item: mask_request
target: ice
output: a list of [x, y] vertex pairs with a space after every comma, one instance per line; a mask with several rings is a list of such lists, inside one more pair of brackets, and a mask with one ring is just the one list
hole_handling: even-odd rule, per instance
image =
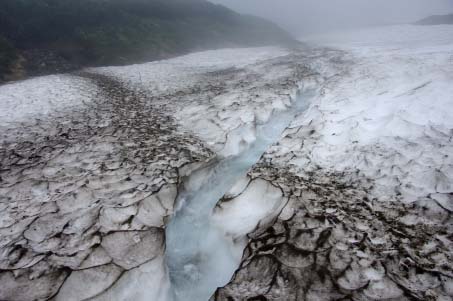
[[21, 82], [8, 84], [0, 86], [0, 126], [15, 122], [24, 122], [37, 117], [45, 118], [57, 112], [67, 110], [81, 105], [85, 102], [89, 102], [93, 98], [97, 91], [97, 87], [88, 81], [80, 78], [64, 75], [52, 75], [25, 80]]
[[230, 156], [236, 156], [247, 149], [256, 139], [255, 126], [254, 124], [247, 124], [247, 125], [239, 127], [235, 129], [230, 131], [227, 136], [225, 145], [220, 154], [225, 157]]
[[226, 235], [231, 236], [233, 241], [246, 235], [254, 230], [257, 226], [259, 222], [266, 218], [269, 218], [279, 212], [278, 208], [282, 208], [286, 204], [282, 192], [278, 187], [274, 187], [266, 181], [258, 179], [250, 182], [246, 189], [243, 193], [231, 200], [223, 200], [215, 209], [213, 217], [213, 221]]
[[105, 293], [90, 299], [97, 301], [124, 300], [130, 301], [135, 300], [157, 300], [162, 301], [171, 300], [171, 295], [164, 257], [161, 256], [127, 273], [118, 281]]
[[[337, 300], [341, 299], [368, 300], [451, 300], [452, 292], [452, 239], [453, 147], [453, 60], [453, 26], [422, 27], [409, 25], [397, 25], [308, 38], [307, 43], [338, 50], [314, 58], [309, 67], [318, 72], [317, 91], [308, 109], [298, 116], [285, 131], [279, 141], [270, 147], [248, 174], [250, 179], [264, 181], [281, 190], [288, 201], [282, 210], [278, 207], [266, 217], [273, 223], [261, 223], [250, 233], [240, 266], [228, 284], [216, 291], [211, 300]], [[244, 188], [244, 180], [240, 180], [235, 190], [218, 206], [228, 208], [253, 191], [253, 186]], [[260, 201], [264, 204], [272, 203], [275, 197], [271, 194]], [[250, 198], [240, 208], [247, 208], [256, 199]], [[234, 217], [246, 215], [238, 210]], [[237, 224], [228, 229], [242, 229]], [[262, 205], [256, 211], [266, 208]]]
[[[297, 156], [301, 167], [307, 160], [300, 159], [306, 157], [312, 164], [335, 171], [349, 171], [359, 169], [362, 175], [378, 178], [382, 186], [393, 187], [392, 177], [397, 178], [405, 192], [402, 198], [408, 202], [415, 201], [418, 197], [431, 193], [452, 191], [449, 185], [453, 180], [449, 172], [453, 163], [448, 153], [452, 151], [451, 138], [453, 126], [453, 84], [453, 26], [424, 27], [408, 25], [400, 25], [367, 29], [307, 38], [305, 42], [339, 48], [347, 52], [345, 61], [351, 61], [341, 71], [341, 76], [334, 79], [305, 115], [301, 115], [298, 122], [308, 126], [316, 132], [315, 136], [306, 138], [303, 151], [306, 155]], [[387, 195], [382, 188], [377, 194], [381, 197]], [[418, 189], [407, 189], [413, 184]]]
[[[263, 191], [259, 190], [265, 187], [265, 183], [258, 182], [251, 184], [257, 191], [244, 196], [245, 200], [251, 198], [254, 202], [243, 208], [243, 216], [236, 215], [238, 207], [231, 208], [231, 216], [222, 212], [212, 217], [212, 211], [219, 199], [232, 188], [237, 180], [246, 174], [247, 170], [257, 161], [268, 146], [278, 139], [283, 131], [296, 114], [304, 110], [308, 105], [311, 95], [311, 91], [306, 91], [295, 99], [293, 107], [289, 110], [277, 112], [272, 116], [269, 122], [257, 127], [256, 139], [249, 148], [244, 148], [238, 155], [223, 160], [193, 174], [186, 182], [185, 191], [179, 195], [180, 208], [173, 217], [167, 228], [167, 260], [176, 300], [186, 300], [191, 301], [208, 300], [217, 287], [224, 285], [228, 282], [239, 263], [245, 241], [243, 236], [264, 218], [271, 211], [283, 203], [281, 193], [278, 189], [269, 187]], [[260, 202], [263, 198], [263, 193], [275, 196], [265, 205]], [[234, 241], [227, 232], [234, 235]], [[247, 225], [243, 224], [246, 218]], [[241, 206], [246, 204], [240, 202]]]
[[153, 103], [166, 109], [179, 123], [185, 129], [198, 136], [218, 154], [223, 157], [235, 156], [254, 142], [256, 125], [267, 122], [274, 111], [286, 110], [290, 105], [290, 100], [298, 88], [297, 84], [301, 79], [300, 67], [305, 63], [301, 60], [294, 61], [290, 51], [277, 47], [263, 47], [261, 48], [225, 49], [196, 53], [168, 60], [130, 66], [99, 68], [94, 70], [117, 78], [132, 88], [146, 91], [153, 96]]
[[72, 300], [76, 299], [127, 300], [164, 300], [169, 288], [169, 279], [164, 259], [165, 243], [164, 226], [173, 209], [180, 177], [214, 157], [214, 153], [199, 139], [179, 128], [176, 122], [160, 108], [150, 106], [149, 96], [127, 88], [119, 81], [97, 74], [82, 72], [75, 74], [37, 78], [0, 87], [3, 113], [1, 117], [0, 178], [0, 300]]
[[[306, 42], [322, 45], [293, 52], [277, 48], [231, 49], [203, 52], [169, 60], [131, 66], [89, 69], [98, 75], [61, 75], [37, 78], [0, 87], [2, 157], [0, 217], [2, 284], [0, 294], [3, 299], [54, 298], [64, 300], [80, 296], [105, 300], [166, 300], [173, 290], [178, 300], [207, 300], [218, 286], [227, 284], [239, 264], [247, 243], [250, 266], [242, 266], [233, 280], [239, 282], [240, 298], [291, 293], [291, 285], [310, 280], [309, 298], [343, 298], [344, 292], [333, 291], [341, 284], [346, 289], [357, 289], [353, 298], [403, 298], [402, 288], [421, 299], [428, 293], [443, 298], [452, 291], [450, 272], [452, 191], [453, 81], [453, 28], [449, 26], [419, 27], [407, 25], [363, 30], [340, 35], [308, 38]], [[292, 102], [299, 87], [310, 102]], [[167, 229], [167, 243], [163, 231], [174, 209], [178, 189], [177, 211]], [[281, 279], [282, 269], [289, 274], [296, 271], [297, 281]], [[253, 290], [260, 287], [260, 277], [270, 277], [258, 295]], [[413, 270], [415, 264], [431, 270], [420, 275]], [[252, 290], [246, 280], [252, 270]], [[268, 288], [267, 283], [278, 283], [278, 287]], [[99, 279], [99, 286], [86, 284]], [[401, 275], [401, 266], [410, 272]], [[168, 263], [172, 284], [169, 288]], [[437, 279], [428, 273], [441, 273]]]

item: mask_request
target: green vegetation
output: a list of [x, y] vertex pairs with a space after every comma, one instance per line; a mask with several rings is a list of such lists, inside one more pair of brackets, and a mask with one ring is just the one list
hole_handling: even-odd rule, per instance
[[0, 77], [15, 58], [14, 47], [22, 52], [33, 49], [45, 49], [76, 66], [124, 64], [163, 58], [198, 50], [223, 47], [250, 46], [290, 42], [291, 38], [282, 30], [270, 22], [254, 17], [240, 15], [224, 7], [200, 0], [22, 0], [1, 0], [0, 19], [0, 36], [4, 37], [0, 42]]

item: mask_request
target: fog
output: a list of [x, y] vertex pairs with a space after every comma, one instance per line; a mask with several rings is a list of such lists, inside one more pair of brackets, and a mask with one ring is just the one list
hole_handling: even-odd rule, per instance
[[323, 31], [331, 31], [337, 29], [375, 25], [413, 22], [425, 17], [435, 14], [442, 14], [453, 13], [453, 0], [211, 0], [212, 2], [221, 4], [240, 12], [265, 17], [277, 23], [294, 34], [300, 34]]

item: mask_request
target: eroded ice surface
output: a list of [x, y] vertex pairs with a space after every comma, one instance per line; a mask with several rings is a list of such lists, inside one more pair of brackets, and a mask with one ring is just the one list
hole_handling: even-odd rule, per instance
[[[349, 38], [312, 38], [316, 43], [336, 48], [315, 48], [293, 53], [277, 48], [235, 49], [206, 52], [148, 64], [90, 70], [109, 76], [91, 74], [43, 77], [0, 87], [2, 143], [0, 147], [0, 300], [40, 299], [75, 300], [81, 298], [134, 300], [165, 299], [169, 286], [164, 260], [165, 241], [164, 228], [173, 211], [177, 187], [193, 168], [210, 160], [244, 154], [191, 176], [187, 183], [186, 202], [181, 202], [181, 222], [187, 216], [188, 226], [175, 221], [175, 230], [211, 224], [198, 233], [205, 237], [186, 235], [194, 240], [170, 251], [188, 254], [174, 261], [181, 273], [179, 290], [193, 296], [208, 296], [214, 287], [227, 282], [239, 260], [243, 263], [232, 282], [214, 297], [218, 299], [254, 297], [285, 300], [320, 300], [352, 296], [359, 300], [397, 299], [452, 300], [452, 232], [452, 73], [453, 30], [451, 26], [396, 26], [348, 34]], [[299, 116], [245, 177], [239, 177], [259, 156], [259, 152], [241, 153], [251, 145], [263, 147], [259, 131], [275, 112], [287, 108], [302, 79], [305, 84], [308, 75], [317, 93], [307, 111]], [[244, 236], [254, 226], [243, 259], [239, 259]], [[208, 217], [218, 198], [233, 186]], [[225, 273], [212, 275], [218, 264]], [[193, 285], [188, 293], [188, 286], [200, 280], [207, 285]], [[223, 257], [213, 264], [211, 255]], [[192, 219], [194, 212], [206, 220]], [[286, 206], [280, 213], [281, 196]], [[211, 252], [193, 251], [196, 246]], [[235, 173], [241, 180], [235, 186]], [[197, 212], [190, 206], [200, 204]]]
[[[218, 162], [214, 162], [212, 166], [193, 173], [185, 183], [185, 191], [178, 197], [179, 208], [167, 228], [167, 262], [169, 266], [171, 280], [175, 295], [175, 300], [186, 300], [191, 301], [208, 300], [217, 287], [226, 284], [239, 264], [243, 248], [246, 242], [241, 235], [229, 236], [225, 224], [229, 222], [231, 228], [244, 227], [244, 220], [239, 219], [236, 214], [230, 219], [212, 221], [212, 211], [217, 202], [250, 167], [257, 162], [267, 147], [278, 139], [283, 131], [297, 114], [306, 109], [311, 95], [309, 90], [295, 98], [293, 106], [287, 110], [274, 113], [268, 122], [256, 128], [256, 140], [246, 149], [238, 155]], [[252, 224], [242, 235], [246, 234], [256, 226], [258, 221], [281, 206], [283, 199], [277, 196], [277, 200], [271, 204], [271, 208], [260, 208], [259, 204], [255, 204], [257, 210], [254, 217], [250, 216], [247, 222]], [[265, 187], [256, 187], [260, 190]]]
[[0, 125], [2, 143], [0, 149], [0, 298], [4, 300], [165, 300], [170, 281], [163, 259], [166, 246], [164, 228], [173, 212], [177, 189], [183, 178], [215, 157], [227, 157], [241, 152], [256, 140], [256, 125], [265, 123], [274, 112], [289, 108], [298, 85], [306, 70], [302, 63], [294, 63], [294, 55], [277, 48], [222, 50], [196, 54], [162, 62], [114, 68], [93, 69], [75, 74], [41, 77], [0, 87]]
[[282, 110], [290, 105], [290, 96], [294, 97], [301, 76], [304, 63], [287, 50], [274, 47], [262, 48], [228, 49], [196, 53], [169, 60], [137, 65], [96, 69], [96, 71], [116, 77], [134, 89], [142, 89], [153, 95], [153, 103], [162, 107], [179, 122], [182, 127], [190, 130], [201, 138], [218, 154], [225, 157], [236, 155], [255, 139], [255, 125], [267, 121], [274, 110]]
[[[34, 132], [38, 131], [44, 120], [55, 119], [80, 108], [91, 102], [99, 91], [97, 87], [88, 80], [82, 78], [65, 75], [52, 75], [25, 80], [17, 83], [11, 83], [0, 86], [0, 141], [17, 141], [23, 139], [33, 139]], [[20, 122], [28, 129], [21, 131], [17, 131], [13, 134], [8, 130], [21, 127]]]
[[312, 168], [317, 166], [336, 171], [348, 171], [359, 170], [361, 176], [374, 178], [379, 187], [376, 196], [381, 197], [401, 193], [401, 199], [409, 202], [431, 193], [447, 193], [453, 190], [453, 160], [452, 156], [453, 104], [453, 26], [418, 26], [406, 25], [384, 27], [315, 38], [311, 40], [348, 51], [346, 55], [351, 67], [339, 70], [339, 76], [333, 79], [324, 92], [305, 115], [300, 117], [294, 126], [310, 127], [316, 132], [305, 140], [304, 147], [297, 159], [297, 165]]
[[[0, 300], [158, 300], [164, 298], [169, 281], [164, 263], [165, 237], [163, 228], [166, 217], [172, 214], [181, 171], [190, 169], [191, 165], [209, 160], [214, 155], [200, 140], [180, 130], [172, 119], [157, 108], [149, 106], [149, 98], [145, 94], [129, 90], [116, 80], [95, 74], [82, 74], [78, 76], [46, 77], [0, 87], [0, 91], [14, 91], [1, 97], [18, 109], [27, 107], [26, 121], [18, 112], [13, 122], [1, 123], [14, 115], [0, 116], [3, 139], [0, 150]], [[42, 85], [34, 91], [27, 90], [36, 83]], [[66, 103], [66, 96], [75, 103]], [[80, 82], [89, 84], [77, 86]]]
[[[307, 111], [300, 115], [285, 132], [282, 139], [267, 150], [261, 159], [240, 182], [259, 183], [265, 182], [279, 188], [288, 203], [273, 222], [264, 222], [251, 233], [240, 267], [229, 284], [218, 290], [212, 300], [264, 299], [269, 300], [452, 300], [453, 296], [453, 222], [452, 218], [453, 188], [453, 84], [453, 26], [420, 27], [407, 25], [370, 29], [322, 37], [313, 37], [307, 41], [339, 49], [340, 58], [326, 63], [314, 59], [314, 70], [334, 69], [333, 75], [320, 84], [320, 89]], [[247, 187], [232, 199], [226, 198], [220, 202], [216, 215], [229, 217], [229, 211], [220, 209], [235, 201], [237, 209], [246, 209], [261, 194]]]

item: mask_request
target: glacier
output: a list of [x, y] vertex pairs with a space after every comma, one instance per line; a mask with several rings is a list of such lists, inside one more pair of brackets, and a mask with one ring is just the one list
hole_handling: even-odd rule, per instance
[[152, 63], [118, 67], [90, 68], [76, 73], [46, 76], [0, 86], [0, 300], [240, 300], [247, 298], [278, 300], [327, 300], [349, 298], [360, 300], [453, 300], [452, 234], [453, 136], [453, 26], [431, 26], [397, 25], [306, 37], [300, 50], [274, 47], [212, 50]]

